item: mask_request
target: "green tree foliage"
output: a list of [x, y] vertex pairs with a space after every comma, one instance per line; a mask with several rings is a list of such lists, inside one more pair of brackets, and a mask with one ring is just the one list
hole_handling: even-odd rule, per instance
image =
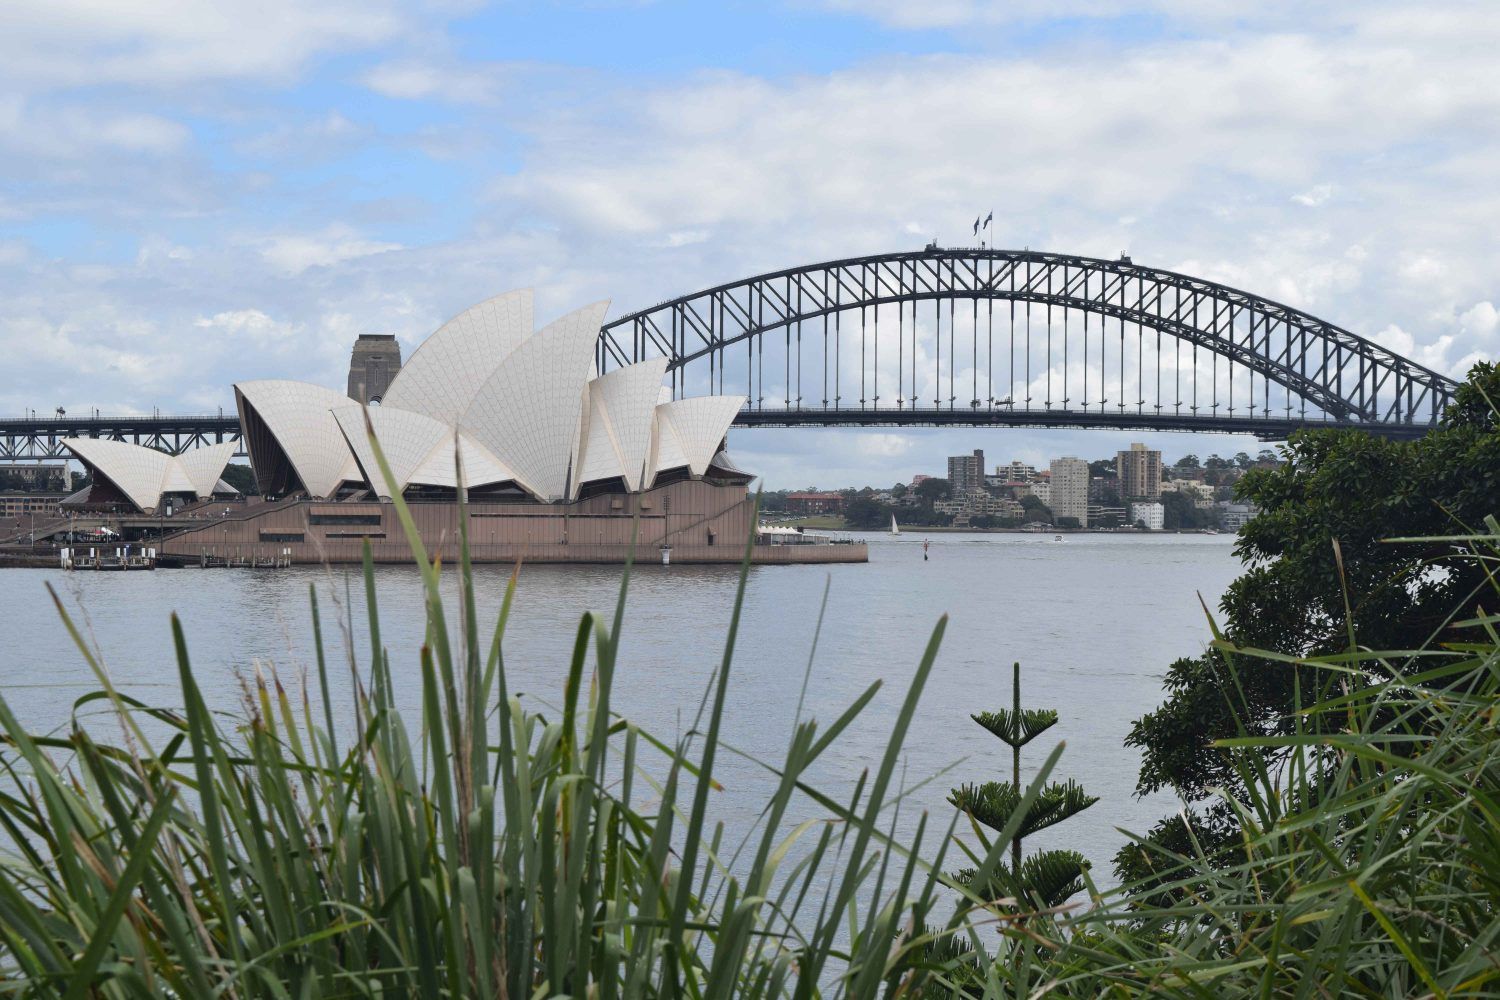
[[[999, 869], [986, 897], [1020, 896], [1030, 905], [1041, 908], [1055, 908], [1083, 889], [1083, 874], [1090, 865], [1075, 851], [1048, 849], [1023, 858], [1023, 839], [1074, 816], [1098, 801], [1072, 780], [1050, 783], [1037, 790], [1026, 807], [1020, 775], [1022, 749], [1057, 723], [1059, 717], [1054, 709], [1022, 709], [1019, 664], [1013, 664], [1013, 707], [971, 715], [976, 723], [1012, 749], [1011, 781], [990, 781], [953, 788], [949, 801], [976, 822], [1003, 836], [1010, 829], [1010, 867]], [[961, 883], [970, 884], [974, 876], [973, 869], [965, 869], [956, 876]]]
[[[1398, 540], [1466, 534], [1500, 506], [1500, 435], [1491, 401], [1500, 401], [1500, 372], [1491, 364], [1476, 365], [1439, 427], [1417, 441], [1400, 442], [1351, 431], [1300, 431], [1286, 448], [1286, 464], [1250, 471], [1235, 488], [1239, 499], [1256, 504], [1263, 511], [1240, 532], [1236, 551], [1247, 567], [1221, 600], [1221, 628], [1227, 641], [1291, 656], [1315, 656], [1345, 648], [1352, 633], [1373, 649], [1417, 649], [1430, 640], [1462, 641], [1472, 636], [1463, 623], [1482, 613], [1479, 596], [1488, 569], [1446, 542]], [[1308, 698], [1314, 679], [1271, 664], [1238, 672], [1232, 684], [1221, 655], [1211, 652], [1173, 662], [1165, 678], [1168, 700], [1135, 723], [1126, 742], [1143, 752], [1138, 792], [1174, 789], [1190, 801], [1205, 803], [1216, 789], [1244, 790], [1242, 766], [1207, 747], [1216, 738], [1286, 736], [1309, 722], [1295, 711], [1298, 697]], [[1201, 840], [1228, 843], [1237, 835], [1238, 824], [1223, 802], [1195, 812]], [[1154, 832], [1164, 843], [1189, 848], [1182, 823], [1168, 819]], [[1142, 877], [1140, 851], [1126, 848], [1116, 859], [1122, 876]], [[1268, 754], [1267, 766], [1278, 767], [1285, 755]], [[1345, 683], [1369, 683], [1373, 678], [1354, 674]]]
[[890, 524], [892, 508], [888, 505], [868, 497], [858, 497], [847, 504], [844, 514], [845, 520], [851, 528], [866, 529], [876, 529], [886, 527]]
[[234, 463], [230, 463], [225, 468], [221, 476], [224, 481], [244, 495], [257, 495], [259, 491], [253, 471], [249, 465]]
[[762, 492], [761, 497], [761, 513], [784, 513], [787, 509], [787, 498], [789, 491], [778, 491]]
[[1211, 510], [1201, 510], [1197, 508], [1191, 496], [1174, 490], [1163, 492], [1159, 499], [1163, 506], [1163, 527], [1167, 530], [1189, 530], [1212, 526], [1216, 521], [1216, 513]]
[[1053, 519], [1051, 509], [1034, 495], [1028, 493], [1021, 496], [1019, 501], [1024, 509], [1026, 521], [1041, 521], [1050, 523]]
[[915, 492], [920, 502], [929, 507], [935, 501], [948, 499], [951, 495], [951, 484], [947, 479], [929, 478], [918, 484], [915, 488]]

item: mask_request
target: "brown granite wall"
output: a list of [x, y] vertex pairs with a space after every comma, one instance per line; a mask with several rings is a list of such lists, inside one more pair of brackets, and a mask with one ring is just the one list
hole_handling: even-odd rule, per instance
[[[664, 541], [672, 545], [672, 562], [739, 562], [753, 526], [753, 502], [743, 486], [722, 486], [686, 480], [634, 495], [603, 495], [565, 505], [517, 504], [471, 504], [468, 509], [471, 558], [477, 562], [624, 562], [636, 530], [636, 560], [658, 562]], [[251, 507], [166, 540], [161, 553], [196, 563], [202, 559], [265, 560], [288, 556], [294, 564], [359, 562], [366, 538], [376, 562], [408, 562], [412, 556], [393, 505], [379, 502], [335, 503], [307, 501], [278, 505], [273, 509]], [[448, 503], [412, 503], [412, 518], [429, 552], [450, 561], [457, 557], [458, 507]], [[864, 544], [843, 545], [756, 546], [754, 561], [770, 563], [866, 561]]]

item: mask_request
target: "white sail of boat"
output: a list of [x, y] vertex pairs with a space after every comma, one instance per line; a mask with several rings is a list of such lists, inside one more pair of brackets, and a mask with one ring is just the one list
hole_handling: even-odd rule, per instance
[[891, 516], [891, 527], [890, 534], [893, 536], [899, 536], [901, 533], [896, 520], [896, 516], [893, 512]]

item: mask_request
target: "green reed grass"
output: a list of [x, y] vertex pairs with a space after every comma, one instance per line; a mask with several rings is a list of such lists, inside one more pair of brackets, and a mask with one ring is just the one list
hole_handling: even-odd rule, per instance
[[[1150, 841], [1134, 838], [1161, 874], [1151, 882], [1094, 895], [1095, 906], [1051, 922], [1028, 922], [1029, 939], [1010, 944], [1031, 951], [1032, 963], [986, 963], [984, 985], [992, 995], [1266, 997], [1500, 997], [1500, 626], [1500, 614], [1448, 621], [1421, 650], [1376, 652], [1351, 645], [1341, 654], [1301, 659], [1236, 647], [1216, 634], [1213, 644], [1223, 656], [1225, 695], [1235, 704], [1238, 677], [1247, 670], [1313, 668], [1315, 689], [1302, 691], [1292, 736], [1228, 739], [1214, 745], [1233, 760], [1249, 792], [1243, 800], [1223, 796], [1239, 819], [1243, 837], [1232, 857], [1169, 854]], [[1500, 607], [1500, 524], [1490, 518], [1487, 533], [1464, 536], [1452, 559], [1478, 561], [1488, 572], [1489, 606]]]
[[[508, 690], [503, 638], [517, 579], [512, 575], [495, 626], [481, 634], [466, 537], [461, 539], [456, 624], [440, 592], [440, 575], [399, 497], [394, 502], [425, 586], [426, 640], [420, 655], [422, 712], [414, 730], [394, 705], [391, 661], [381, 642], [378, 590], [367, 550], [364, 572], [371, 663], [353, 678], [356, 735], [340, 745], [316, 593], [310, 593], [318, 693], [290, 694], [275, 675], [259, 676], [232, 728], [204, 701], [179, 622], [171, 621], [184, 709], [149, 708], [115, 689], [59, 601], [58, 611], [102, 688], [79, 704], [107, 700], [125, 735], [122, 746], [103, 746], [80, 724], [62, 738], [35, 738], [0, 698], [1, 824], [14, 849], [0, 863], [0, 990], [39, 996], [453, 997], [868, 996], [884, 988], [910, 991], [920, 982], [932, 936], [924, 929], [945, 881], [940, 865], [921, 862], [925, 818], [909, 842], [894, 840], [899, 755], [944, 630], [940, 620], [908, 690], [880, 764], [840, 803], [805, 784], [804, 775], [870, 703], [881, 685], [873, 684], [828, 726], [797, 721], [745, 865], [736, 869], [709, 817], [749, 554], [743, 564], [725, 647], [705, 708], [689, 736], [671, 745], [619, 717], [611, 708], [630, 572], [627, 566], [612, 618], [584, 614], [577, 629], [557, 718], [530, 711]], [[802, 794], [826, 808], [825, 818], [785, 828], [792, 800]]]
[[[555, 717], [529, 710], [508, 688], [503, 639], [517, 580], [511, 576], [497, 620], [481, 631], [466, 538], [460, 538], [456, 606], [442, 600], [441, 574], [396, 498], [425, 590], [426, 640], [419, 657], [422, 709], [414, 728], [396, 707], [371, 562], [363, 567], [371, 661], [352, 671], [354, 735], [340, 740], [316, 594], [309, 594], [316, 653], [315, 691], [289, 692], [274, 674], [258, 676], [233, 722], [204, 701], [179, 622], [171, 623], [183, 708], [148, 707], [115, 688], [59, 601], [59, 615], [100, 684], [78, 707], [108, 706], [122, 735], [111, 745], [77, 722], [64, 737], [38, 737], [0, 700], [0, 993], [40, 997], [466, 997], [1179, 996], [1481, 996], [1500, 992], [1500, 766], [1495, 733], [1500, 720], [1500, 615], [1463, 622], [1480, 639], [1401, 653], [1361, 651], [1296, 662], [1215, 641], [1225, 660], [1227, 697], [1240, 670], [1313, 667], [1324, 681], [1306, 695], [1300, 730], [1288, 738], [1230, 740], [1208, 751], [1234, 755], [1251, 795], [1233, 803], [1245, 833], [1235, 859], [1153, 853], [1158, 879], [1102, 893], [1086, 873], [1087, 903], [1028, 911], [1021, 892], [983, 901], [968, 886], [1007, 886], [1003, 853], [1030, 813], [1063, 748], [1058, 745], [990, 843], [957, 839], [955, 814], [930, 838], [925, 815], [900, 839], [898, 761], [946, 624], [939, 620], [902, 702], [881, 760], [840, 800], [809, 785], [806, 772], [868, 708], [877, 682], [826, 726], [798, 717], [755, 828], [729, 832], [710, 821], [749, 550], [722, 655], [690, 734], [669, 744], [612, 710], [630, 569], [611, 616], [581, 617]], [[1500, 565], [1500, 525], [1464, 541], [1460, 557]], [[975, 870], [965, 886], [941, 874], [951, 847]], [[797, 800], [822, 816], [789, 826]]]

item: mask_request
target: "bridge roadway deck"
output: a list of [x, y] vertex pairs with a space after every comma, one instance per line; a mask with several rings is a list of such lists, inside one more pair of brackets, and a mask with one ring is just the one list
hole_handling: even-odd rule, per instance
[[1328, 428], [1359, 429], [1391, 438], [1406, 439], [1419, 438], [1432, 428], [1427, 424], [1361, 423], [1298, 417], [1246, 417], [1191, 413], [1110, 411], [1053, 408], [1049, 410], [982, 406], [967, 408], [858, 408], [744, 409], [735, 418], [736, 425], [750, 427], [822, 426], [827, 427], [995, 427], [1173, 431], [1252, 435], [1263, 441], [1285, 441], [1294, 430]]
[[[1158, 409], [1044, 409], [981, 405], [970, 407], [931, 407], [747, 408], [736, 416], [735, 425], [746, 427], [986, 427], [1102, 429], [1140, 431], [1171, 431], [1252, 435], [1263, 441], [1284, 441], [1294, 430], [1310, 428], [1359, 429], [1390, 438], [1415, 439], [1432, 428], [1426, 423], [1348, 422], [1322, 417], [1288, 415], [1244, 416], [1201, 412], [1212, 408], [1200, 407], [1197, 413]], [[0, 462], [66, 457], [60, 442], [67, 437], [99, 437], [125, 440], [174, 453], [221, 441], [238, 440], [240, 430], [237, 416], [194, 416], [94, 417], [38, 420], [0, 419]]]

